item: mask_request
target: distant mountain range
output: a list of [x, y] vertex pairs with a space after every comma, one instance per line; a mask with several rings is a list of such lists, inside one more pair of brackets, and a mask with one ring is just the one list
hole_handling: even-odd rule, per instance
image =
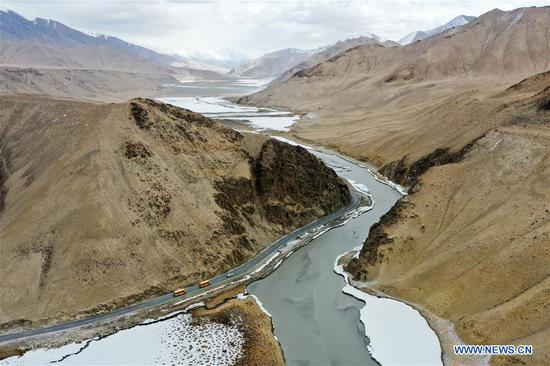
[[[116, 95], [120, 98], [137, 95], [138, 89], [142, 95], [149, 95], [161, 85], [175, 85], [182, 79], [238, 77], [261, 78], [274, 78], [273, 85], [286, 80], [296, 73], [326, 61], [352, 48], [374, 43], [386, 47], [399, 47], [399, 43], [385, 39], [372, 33], [348, 39], [314, 49], [306, 50], [288, 48], [268, 53], [252, 60], [244, 54], [232, 50], [210, 51], [176, 54], [158, 52], [109, 35], [90, 35], [53, 20], [39, 18], [28, 20], [14, 11], [0, 11], [0, 34], [2, 41], [0, 45], [0, 79], [3, 83], [0, 90], [24, 93], [35, 92], [53, 95], [79, 95], [94, 99], [99, 98], [103, 95]], [[462, 15], [441, 26], [427, 31], [415, 32], [401, 40], [401, 45], [429, 37], [451, 28], [465, 24], [475, 18]], [[6, 67], [41, 69], [42, 74], [7, 70]], [[119, 90], [126, 90], [131, 93], [127, 95]], [[145, 87], [136, 89], [136, 84]]]
[[[383, 85], [407, 84], [428, 80], [437, 80], [459, 76], [463, 78], [478, 76], [499, 78], [514, 75], [519, 79], [548, 69], [548, 42], [545, 31], [546, 23], [540, 32], [537, 24], [542, 24], [547, 19], [550, 8], [533, 9], [525, 8], [512, 12], [494, 10], [461, 27], [449, 27], [445, 32], [436, 34], [420, 42], [415, 42], [407, 47], [385, 47], [374, 41], [347, 49], [328, 59], [295, 73], [287, 80], [277, 85], [272, 84], [267, 88], [244, 99], [249, 102], [261, 105], [282, 106], [295, 110], [302, 110], [337, 100], [343, 104], [349, 104], [348, 98], [353, 94], [352, 101], [362, 101], [362, 97], [373, 90], [378, 90]], [[469, 19], [462, 16], [464, 22]], [[460, 24], [460, 20], [451, 24]], [[524, 39], [529, 39], [527, 46]], [[366, 42], [362, 38], [358, 42]]]
[[313, 66], [317, 64], [328, 60], [337, 55], [354, 47], [375, 43], [388, 47], [400, 45], [393, 41], [388, 41], [372, 33], [367, 33], [367, 35], [336, 42], [336, 43], [327, 46], [321, 47], [307, 59], [302, 62], [295, 65], [279, 75], [271, 84], [276, 84], [284, 81], [288, 79], [297, 72]]
[[429, 30], [423, 31], [415, 31], [400, 39], [398, 43], [402, 45], [406, 45], [414, 42], [419, 41], [446, 31], [450, 29], [464, 25], [476, 19], [476, 17], [474, 16], [459, 15], [443, 25], [437, 27]]
[[0, 63], [10, 65], [48, 67], [72, 67], [118, 69], [123, 68], [127, 69], [152, 71], [158, 66], [170, 66], [177, 58], [156, 52], [151, 50], [122, 40], [118, 38], [104, 35], [91, 36], [53, 20], [39, 18], [29, 20], [12, 11], [0, 11], [0, 34], [2, 38]]
[[477, 18], [473, 16], [459, 15], [443, 25], [426, 31], [417, 31], [411, 33], [397, 42], [383, 38], [374, 33], [368, 32], [361, 36], [347, 39], [330, 45], [323, 46], [313, 50], [286, 49], [266, 54], [234, 69], [228, 74], [238, 76], [265, 77], [272, 77], [276, 78], [272, 83], [272, 85], [286, 80], [299, 71], [313, 66], [321, 62], [326, 61], [335, 56], [354, 47], [375, 43], [388, 47], [404, 45], [424, 39], [441, 33], [453, 28], [461, 26], [470, 22]]
[[[33, 67], [77, 68], [117, 70], [144, 72], [157, 72], [168, 69], [174, 70], [178, 73], [196, 73], [200, 70], [205, 70], [237, 77], [274, 78], [285, 80], [297, 71], [313, 66], [355, 46], [377, 42], [385, 46], [396, 46], [398, 43], [387, 40], [373, 33], [367, 33], [363, 36], [352, 38], [312, 50], [304, 50], [289, 48], [268, 53], [252, 60], [244, 54], [230, 50], [215, 52], [206, 51], [183, 54], [168, 54], [159, 52], [107, 35], [92, 35], [81, 32], [54, 20], [38, 18], [29, 20], [12, 11], [0, 11], [0, 34], [2, 38], [0, 61], [2, 65]], [[399, 44], [404, 45], [436, 35], [446, 30], [466, 24], [476, 17], [461, 15], [443, 25], [430, 30], [413, 32], [400, 40]]]
[[230, 71], [229, 75], [244, 77], [265, 78], [276, 77], [291, 68], [307, 59], [314, 54], [315, 51], [309, 50], [303, 50], [292, 48], [289, 48], [268, 53], [261, 56]]
[[[374, 33], [368, 32], [361, 36], [339, 41], [334, 44], [320, 47], [314, 50], [305, 50], [289, 49], [278, 51], [264, 55], [245, 64], [231, 71], [230, 75], [242, 76], [269, 77], [277, 78], [272, 83], [272, 85], [286, 80], [299, 71], [313, 66], [319, 63], [326, 61], [335, 56], [354, 47], [373, 43], [377, 43], [386, 47], [390, 47], [404, 45], [424, 39], [446, 31], [450, 29], [464, 25], [476, 19], [474, 16], [459, 15], [443, 25], [426, 31], [417, 31], [411, 33], [397, 42], [383, 38]], [[297, 62], [301, 57], [301, 61]]]
[[28, 93], [97, 100], [124, 100], [138, 96], [159, 96], [163, 87], [177, 84], [178, 80], [203, 78], [216, 79], [224, 76], [203, 65], [176, 55], [165, 54], [127, 42], [119, 38], [105, 35], [90, 35], [71, 28], [57, 21], [39, 18], [29, 20], [12, 11], [0, 11], [0, 93]]
[[272, 82], [275, 83], [286, 80], [296, 72], [305, 68], [313, 66], [355, 46], [378, 42], [380, 44], [386, 46], [400, 46], [396, 42], [387, 40], [373, 33], [366, 33], [366, 35], [348, 39], [314, 49], [309, 50], [305, 50], [290, 48], [268, 53], [261, 56], [231, 70], [230, 75], [246, 77], [267, 78], [271, 77], [276, 79]]
[[101, 34], [91, 35], [74, 29], [54, 20], [38, 18], [29, 20], [13, 11], [0, 11], [0, 34], [2, 38], [0, 62], [4, 65], [10, 65], [40, 67], [60, 67], [104, 69], [143, 71], [152, 72], [160, 68], [173, 68], [187, 70], [206, 70], [225, 73], [234, 67], [248, 61], [248, 57], [236, 52], [226, 51], [219, 54], [205, 53], [201, 54], [179, 55], [162, 53], [128, 42], [116, 37]]
[[218, 52], [202, 52], [178, 53], [177, 56], [186, 62], [187, 65], [195, 66], [196, 68], [205, 69], [216, 71], [224, 74], [251, 61], [251, 58], [244, 54], [234, 50], [226, 49]]

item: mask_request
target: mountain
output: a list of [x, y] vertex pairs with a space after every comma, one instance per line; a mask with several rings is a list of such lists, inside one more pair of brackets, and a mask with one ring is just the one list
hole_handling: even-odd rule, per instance
[[335, 103], [341, 105], [338, 101], [340, 97], [346, 100], [345, 108], [363, 104], [366, 93], [373, 93], [377, 87], [381, 93], [393, 86], [399, 87], [413, 83], [436, 81], [457, 78], [456, 82], [465, 82], [470, 79], [485, 78], [500, 78], [513, 81], [547, 69], [549, 65], [549, 45], [545, 32], [549, 25], [545, 22], [548, 15], [548, 7], [540, 8], [523, 8], [510, 12], [494, 10], [487, 13], [467, 25], [452, 29], [406, 47], [385, 47], [377, 43], [361, 45], [340, 53], [328, 60], [302, 70], [283, 83], [271, 86], [257, 93], [243, 99], [243, 102], [287, 106], [294, 109], [309, 108]]
[[290, 136], [325, 146], [380, 167], [379, 172], [409, 188], [409, 194], [372, 228], [358, 257], [346, 266], [358, 285], [370, 292], [403, 300], [421, 310], [440, 337], [445, 364], [470, 364], [463, 358], [455, 358], [452, 348], [458, 338], [466, 344], [531, 344], [541, 351], [534, 356], [494, 357], [489, 362], [496, 365], [523, 364], [550, 365], [550, 352], [546, 346], [550, 337], [550, 320], [547, 309], [550, 302], [550, 235], [550, 113], [550, 6], [517, 9], [510, 11], [493, 10], [464, 25], [402, 47], [384, 47], [375, 43], [352, 48], [324, 62], [298, 72], [285, 81], [243, 98], [240, 102], [264, 106], [277, 106], [314, 114], [315, 118], [302, 121], [292, 127]]
[[311, 67], [317, 64], [328, 60], [342, 52], [346, 51], [352, 48], [359, 46], [378, 42], [383, 45], [388, 47], [395, 46], [399, 46], [398, 44], [392, 41], [383, 40], [382, 38], [370, 32], [368, 35], [339, 41], [332, 45], [321, 47], [319, 51], [313, 54], [308, 58], [302, 62], [290, 68], [280, 75], [271, 83], [272, 85], [280, 83], [288, 79], [298, 71]]
[[249, 57], [237, 51], [227, 49], [219, 52], [196, 52], [185, 54], [178, 54], [178, 57], [185, 61], [187, 65], [202, 69], [211, 70], [222, 73], [227, 73], [233, 69], [243, 65], [250, 61]]
[[0, 205], [0, 292], [0, 324], [23, 318], [33, 320], [60, 317], [84, 311], [93, 312], [118, 306], [198, 281], [234, 267], [245, 261], [281, 235], [349, 204], [350, 197], [347, 185], [330, 169], [305, 149], [256, 135], [242, 135], [197, 113], [145, 99], [135, 99], [128, 102], [103, 104], [60, 100], [39, 96], [0, 96]]
[[164, 84], [176, 84], [178, 78], [219, 78], [222, 76], [212, 71], [197, 69], [177, 56], [162, 54], [143, 47], [126, 42], [118, 38], [104, 35], [92, 36], [66, 26], [56, 21], [38, 18], [32, 21], [27, 19], [12, 11], [0, 11], [0, 78], [3, 82], [0, 91], [16, 93], [44, 93], [63, 97], [108, 100], [120, 100], [140, 95], [151, 95]]
[[381, 37], [376, 34], [371, 32], [368, 32], [363, 35], [366, 37], [368, 37], [373, 39], [380, 43], [382, 43], [388, 41], [387, 39]]
[[477, 18], [473, 16], [459, 15], [443, 25], [426, 31], [417, 31], [413, 32], [402, 38], [398, 42], [400, 45], [405, 45], [428, 38], [429, 37], [442, 33], [450, 29], [462, 26], [471, 22]]
[[[448, 142], [416, 160], [403, 156], [397, 160], [385, 163], [380, 172], [393, 180], [409, 187], [410, 193], [372, 228], [357, 259], [350, 262], [346, 268], [358, 282], [375, 283], [371, 289], [406, 301], [419, 307], [440, 337], [445, 364], [475, 364], [475, 356], [469, 361], [452, 353], [457, 337], [467, 344], [530, 344], [541, 351], [532, 356], [493, 356], [490, 365], [545, 365], [550, 363], [550, 350], [545, 346], [550, 338], [550, 320], [547, 315], [547, 307], [550, 302], [549, 246], [550, 242], [550, 177], [547, 173], [550, 169], [550, 72], [529, 77], [524, 82], [532, 85], [524, 90], [513, 85], [483, 97], [468, 89], [447, 97], [456, 99], [432, 109], [424, 108], [419, 114], [428, 114], [443, 126], [425, 121], [419, 125], [417, 114], [411, 122], [415, 127], [425, 130], [427, 136], [439, 139], [443, 128], [449, 129], [447, 137], [458, 138], [469, 129], [477, 130], [470, 141], [459, 148]], [[423, 143], [424, 139], [409, 139], [408, 144]]]
[[2, 38], [1, 51], [1, 64], [6, 65], [13, 65], [43, 67], [69, 67], [135, 70], [155, 71], [161, 68], [158, 66], [168, 66], [177, 59], [130, 43], [117, 38], [103, 35], [92, 36], [66, 26], [53, 20], [37, 18], [33, 21], [27, 19], [12, 11], [0, 11], [0, 33]]
[[288, 48], [263, 55], [253, 60], [230, 71], [229, 75], [242, 77], [263, 78], [277, 77], [283, 72], [307, 59], [311, 55], [311, 51], [306, 51], [292, 48]]

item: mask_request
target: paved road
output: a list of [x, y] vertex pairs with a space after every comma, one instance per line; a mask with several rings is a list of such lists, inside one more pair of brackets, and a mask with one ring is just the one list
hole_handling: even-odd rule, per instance
[[[199, 288], [196, 284], [186, 288], [187, 292], [184, 296], [174, 297], [171, 293], [153, 299], [138, 303], [104, 314], [85, 318], [55, 325], [35, 328], [8, 334], [0, 335], [0, 343], [17, 340], [24, 338], [55, 332], [97, 323], [103, 323], [134, 312], [138, 310], [148, 309], [167, 304], [183, 300], [187, 298], [199, 295], [209, 290], [239, 279], [251, 273], [261, 265], [269, 257], [282, 248], [289, 242], [319, 226], [330, 222], [358, 208], [361, 202], [362, 195], [357, 192], [352, 191], [351, 200], [350, 205], [298, 229], [297, 229], [274, 242], [252, 258], [247, 262], [232, 270], [210, 279], [211, 285], [204, 288]], [[232, 277], [227, 277], [228, 272], [234, 273]]]

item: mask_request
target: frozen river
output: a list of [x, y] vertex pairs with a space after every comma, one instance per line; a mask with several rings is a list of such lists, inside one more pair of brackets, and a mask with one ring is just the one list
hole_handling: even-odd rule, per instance
[[268, 130], [279, 131], [287, 131], [291, 125], [297, 122], [300, 116], [291, 113], [278, 111], [270, 109], [242, 106], [232, 103], [220, 97], [176, 97], [172, 98], [159, 98], [161, 101], [185, 108], [205, 115], [211, 118], [218, 119], [230, 120], [239, 124], [243, 124], [257, 131], [264, 131]]

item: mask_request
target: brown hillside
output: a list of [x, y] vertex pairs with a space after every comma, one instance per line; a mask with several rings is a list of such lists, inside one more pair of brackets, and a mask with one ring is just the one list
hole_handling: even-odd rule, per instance
[[[501, 104], [491, 96], [535, 73], [547, 71], [550, 67], [550, 7], [517, 9], [510, 12], [495, 10], [481, 16], [470, 24], [404, 47], [384, 47], [374, 44], [356, 47], [312, 68], [303, 70], [289, 80], [242, 99], [243, 103], [277, 106], [313, 112], [319, 117], [295, 126], [294, 131], [301, 137], [318, 141], [380, 165], [409, 154], [413, 161], [444, 145], [457, 150], [493, 126], [492, 117]], [[456, 105], [470, 105], [461, 109], [459, 114], [455, 112]], [[479, 123], [478, 115], [485, 115], [483, 123]], [[493, 60], [495, 54], [502, 56], [498, 62]]]
[[0, 322], [23, 318], [33, 320], [70, 314], [118, 299], [117, 305], [124, 304], [123, 297], [149, 291], [141, 297], [158, 293], [208, 277], [244, 262], [280, 235], [348, 204], [348, 190], [335, 173], [303, 149], [272, 140], [264, 141], [261, 155], [250, 153], [248, 138], [201, 115], [182, 109], [139, 98], [122, 104], [98, 104], [19, 96], [0, 98], [1, 207], [0, 215]]
[[[502, 123], [458, 153], [440, 150], [410, 164], [390, 163], [381, 171], [404, 184], [416, 183], [414, 193], [404, 199], [372, 229], [358, 259], [347, 266], [357, 279], [372, 281], [373, 286], [387, 293], [420, 305], [439, 316], [452, 321], [458, 333], [467, 344], [534, 344], [536, 356], [520, 358], [528, 364], [539, 365], [550, 363], [550, 354], [546, 346], [550, 340], [550, 320], [547, 315], [550, 307], [550, 141], [550, 88], [529, 98], [508, 105], [496, 116]], [[514, 360], [502, 358], [492, 362], [508, 364]], [[445, 352], [452, 354], [450, 345], [446, 344]]]

